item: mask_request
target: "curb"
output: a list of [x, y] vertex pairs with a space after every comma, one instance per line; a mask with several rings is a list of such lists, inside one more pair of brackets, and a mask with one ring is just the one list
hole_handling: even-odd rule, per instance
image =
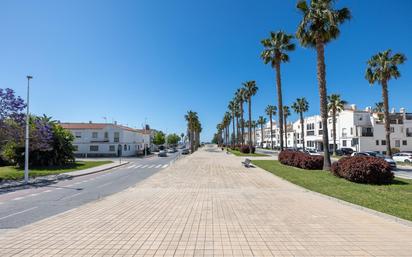
[[94, 171], [81, 174], [75, 175], [71, 175], [70, 172], [66, 173], [59, 174], [62, 175], [66, 175], [72, 177], [79, 177], [92, 174], [105, 171], [116, 168], [123, 166], [127, 164], [129, 164], [129, 162], [126, 162], [113, 166], [98, 170]]
[[276, 175], [271, 172], [264, 169], [256, 165], [253, 165], [257, 168], [269, 173], [286, 182], [304, 191], [305, 192], [330, 200], [337, 203], [351, 207], [355, 209], [360, 210], [373, 215], [379, 217], [383, 218], [389, 221], [395, 222], [409, 227], [412, 227], [412, 221], [411, 221], [404, 219], [388, 214], [375, 210], [362, 206], [352, 203], [330, 196], [310, 190], [301, 186], [295, 184], [283, 178]]

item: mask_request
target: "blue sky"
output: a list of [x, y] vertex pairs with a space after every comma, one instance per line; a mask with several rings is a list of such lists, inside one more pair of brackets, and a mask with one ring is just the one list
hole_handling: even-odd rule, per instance
[[[259, 42], [271, 31], [283, 30], [293, 34], [301, 17], [295, 7], [296, 1], [272, 0], [174, 0], [107, 1], [103, 0], [32, 1], [2, 0], [0, 6], [0, 88], [11, 87], [21, 96], [25, 96], [26, 74], [33, 74], [31, 105], [33, 113], [40, 114], [44, 113], [62, 121], [105, 122], [102, 117], [135, 127], [141, 127], [146, 117], [150, 126], [169, 132], [184, 132], [186, 126], [183, 116], [189, 110], [197, 111], [204, 127], [203, 140], [210, 140], [234, 92], [246, 80], [256, 80], [260, 89], [253, 101], [253, 117], [263, 115], [265, 106], [269, 104], [276, 104], [274, 73], [270, 67], [263, 64], [259, 57], [262, 48]], [[412, 7], [412, 1], [403, 0], [349, 1], [339, 0], [337, 6], [350, 8], [354, 18], [343, 26], [340, 38], [326, 47], [327, 81], [329, 93], [340, 93], [344, 99], [363, 108], [381, 100], [381, 91], [378, 85], [371, 87], [364, 78], [366, 62], [373, 54], [388, 48], [412, 58], [412, 17], [409, 12]], [[289, 105], [298, 97], [306, 97], [311, 105], [307, 115], [319, 113], [315, 51], [299, 47], [290, 54], [291, 62], [282, 66], [284, 103]], [[412, 112], [412, 62], [408, 61], [400, 67], [402, 75], [400, 79], [390, 82], [390, 106], [398, 108], [405, 107]]]

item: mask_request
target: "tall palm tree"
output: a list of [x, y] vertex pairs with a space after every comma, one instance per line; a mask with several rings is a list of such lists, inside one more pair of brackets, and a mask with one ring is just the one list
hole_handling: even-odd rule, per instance
[[371, 57], [367, 64], [368, 66], [366, 72], [366, 78], [370, 84], [374, 84], [376, 82], [382, 86], [382, 96], [384, 111], [384, 117], [386, 136], [386, 146], [387, 150], [386, 153], [388, 156], [392, 156], [391, 146], [390, 141], [390, 128], [389, 107], [388, 84], [389, 80], [393, 78], [396, 79], [400, 77], [401, 75], [398, 68], [398, 65], [403, 64], [406, 60], [406, 56], [400, 53], [392, 54], [390, 49], [379, 53]]
[[238, 102], [236, 102], [236, 109], [235, 113], [236, 119], [236, 141], [235, 139], [236, 145], [239, 145], [240, 143], [240, 134], [239, 119], [241, 115], [240, 109], [240, 105], [239, 107]]
[[246, 98], [248, 103], [248, 107], [249, 123], [248, 125], [249, 129], [249, 149], [251, 153], [252, 151], [252, 139], [251, 135], [252, 131], [252, 119], [251, 106], [252, 102], [251, 101], [253, 96], [257, 93], [258, 89], [258, 88], [255, 81], [248, 81], [244, 83], [243, 84]]
[[244, 112], [243, 105], [246, 100], [247, 100], [246, 96], [246, 92], [244, 88], [239, 88], [236, 92], [236, 97], [239, 107], [240, 111], [240, 115], [241, 135], [241, 144], [243, 147], [244, 143], [244, 123], [245, 125], [244, 118]]
[[228, 105], [228, 108], [231, 113], [232, 121], [232, 130], [231, 141], [231, 145], [233, 148], [235, 141], [235, 125], [236, 111], [237, 105], [235, 100], [231, 100]]
[[262, 116], [259, 116], [258, 121], [257, 119], [257, 124], [261, 125], [260, 126], [261, 132], [261, 142], [260, 146], [263, 147], [264, 136], [264, 132], [263, 127], [266, 123], [267, 121], [265, 120], [267, 119]]
[[[287, 117], [291, 115], [290, 110], [291, 109], [287, 106], [283, 106], [283, 118], [284, 126], [285, 142], [285, 148], [289, 147], [287, 145], [287, 138], [288, 134], [287, 129]], [[281, 133], [282, 137], [284, 136]]]
[[224, 116], [224, 122], [226, 130], [226, 146], [230, 145], [229, 144], [230, 136], [230, 130], [231, 114], [228, 112], [226, 112]]
[[310, 0], [310, 4], [308, 5], [306, 0], [299, 0], [297, 7], [302, 13], [303, 17], [297, 29], [296, 36], [299, 40], [302, 46], [315, 48], [317, 52], [317, 72], [320, 101], [320, 112], [322, 120], [324, 155], [324, 170], [329, 170], [331, 165], [329, 149], [329, 143], [327, 123], [328, 116], [327, 107], [326, 65], [325, 64], [324, 49], [326, 44], [339, 36], [340, 32], [339, 26], [351, 17], [349, 9], [345, 8], [337, 10], [333, 9], [334, 0]]
[[181, 136], [182, 143], [184, 143], [184, 133], [181, 133], [180, 137]]
[[269, 117], [270, 125], [270, 129], [271, 145], [271, 149], [273, 149], [274, 148], [273, 143], [273, 128], [272, 123], [273, 123], [272, 119], [273, 115], [277, 115], [276, 114], [277, 109], [276, 106], [270, 105], [268, 105], [265, 110], [266, 113]]
[[253, 145], [256, 145], [256, 128], [258, 124], [256, 120], [252, 120], [251, 125], [253, 132]]
[[[277, 94], [278, 102], [279, 118], [279, 122], [280, 134], [283, 135], [283, 110], [281, 78], [281, 74], [280, 65], [283, 62], [289, 62], [289, 57], [287, 52], [295, 50], [295, 44], [291, 42], [294, 37], [281, 31], [277, 32], [271, 32], [270, 37], [261, 41], [264, 49], [261, 54], [261, 58], [262, 58], [265, 64], [271, 63], [272, 68], [276, 70], [276, 76]], [[280, 145], [282, 151], [283, 149], [283, 139], [281, 136], [280, 141]]]
[[294, 111], [298, 114], [299, 114], [300, 120], [301, 131], [301, 135], [300, 139], [302, 140], [302, 146], [303, 150], [305, 150], [304, 131], [304, 118], [303, 113], [307, 112], [309, 109], [309, 104], [305, 98], [303, 97], [301, 98], [297, 98], [295, 102], [291, 106]]
[[187, 113], [185, 116], [187, 123], [189, 135], [189, 139], [191, 151], [193, 154], [194, 150], [194, 139], [195, 127], [195, 123], [198, 118], [197, 113], [190, 110]]
[[382, 102], [377, 102], [376, 104], [375, 102], [375, 107], [373, 108], [373, 112], [377, 113], [379, 121], [381, 121], [381, 123], [384, 119], [384, 114], [383, 116], [384, 110], [384, 103]]
[[327, 97], [328, 101], [328, 111], [331, 113], [332, 117], [332, 122], [333, 150], [333, 155], [337, 155], [336, 135], [336, 118], [337, 114], [344, 110], [344, 106], [348, 103], [346, 101], [342, 100], [339, 94], [333, 94]]

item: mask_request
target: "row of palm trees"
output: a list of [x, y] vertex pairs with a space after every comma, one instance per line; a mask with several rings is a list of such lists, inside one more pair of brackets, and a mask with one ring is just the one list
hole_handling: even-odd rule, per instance
[[[329, 169], [331, 165], [330, 153], [327, 149], [329, 144], [328, 127], [327, 119], [330, 112], [335, 115], [339, 108], [335, 103], [335, 95], [331, 95], [328, 100], [326, 77], [325, 50], [326, 45], [340, 36], [340, 25], [351, 18], [351, 13], [348, 8], [334, 9], [334, 0], [310, 0], [309, 3], [305, 0], [299, 0], [296, 7], [302, 15], [302, 19], [297, 28], [295, 35], [302, 47], [307, 47], [315, 49], [317, 56], [317, 73], [318, 87], [320, 102], [320, 112], [322, 123], [324, 152], [324, 169]], [[281, 136], [286, 132], [286, 119], [290, 112], [288, 107], [284, 109], [282, 95], [281, 64], [289, 62], [290, 59], [288, 53], [295, 50], [296, 46], [293, 42], [294, 36], [281, 31], [276, 32], [271, 32], [268, 38], [261, 41], [264, 49], [260, 55], [265, 64], [270, 64], [275, 71], [276, 77], [276, 82], [278, 121]], [[388, 96], [388, 83], [390, 79], [400, 77], [400, 73], [398, 69], [398, 65], [403, 63], [407, 59], [404, 55], [399, 53], [393, 54], [389, 49], [373, 56], [367, 63], [366, 78], [371, 85], [376, 82], [382, 86], [383, 109], [387, 144], [387, 154], [391, 156], [390, 137], [389, 105]], [[249, 121], [247, 125], [249, 129], [249, 147], [251, 147], [251, 130], [252, 126], [251, 115], [251, 97], [256, 94], [257, 88], [255, 80], [244, 83], [245, 84], [253, 82], [254, 88], [252, 92], [245, 86], [240, 90], [246, 91], [241, 98], [242, 100], [237, 102], [237, 106], [241, 108], [244, 102], [248, 102], [249, 116]], [[223, 119], [223, 121], [218, 127], [227, 131], [226, 140], [229, 136], [228, 120], [230, 126], [230, 119]], [[305, 109], [303, 105], [298, 104], [292, 108], [300, 114], [300, 120], [302, 124], [302, 117]], [[336, 138], [335, 123], [333, 123], [334, 151], [336, 151]], [[243, 109], [241, 109], [239, 114], [241, 127], [243, 130]], [[280, 147], [282, 151], [287, 144], [280, 136]], [[237, 115], [236, 111], [233, 111], [227, 115]], [[241, 134], [241, 142], [243, 145], [243, 134]], [[276, 110], [269, 111], [272, 115]]]
[[197, 112], [190, 111], [189, 110], [185, 116], [185, 119], [187, 123], [187, 132], [189, 140], [191, 153], [192, 153], [198, 149], [200, 145], [200, 134], [202, 131], [202, 126], [199, 119]]

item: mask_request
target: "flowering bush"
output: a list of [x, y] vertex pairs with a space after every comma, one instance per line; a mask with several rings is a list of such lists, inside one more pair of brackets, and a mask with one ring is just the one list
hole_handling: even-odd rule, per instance
[[291, 166], [299, 168], [311, 170], [322, 169], [324, 160], [323, 156], [313, 156], [302, 152], [296, 151], [285, 150], [280, 152], [278, 158], [279, 162], [280, 162], [285, 165]]
[[345, 157], [334, 163], [331, 170], [334, 175], [344, 178], [350, 181], [358, 183], [377, 184], [388, 184], [393, 181], [394, 175], [391, 169], [389, 164], [383, 159], [374, 157], [364, 156], [356, 156], [354, 157]]

